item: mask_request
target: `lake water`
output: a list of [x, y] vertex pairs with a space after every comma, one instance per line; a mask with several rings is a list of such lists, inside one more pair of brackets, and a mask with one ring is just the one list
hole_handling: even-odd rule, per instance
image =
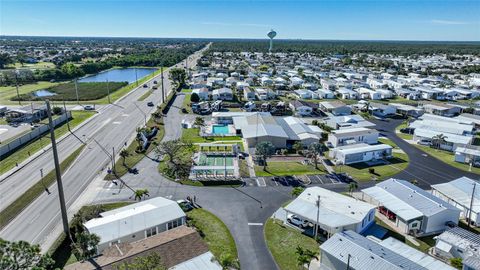
[[47, 97], [56, 95], [56, 93], [51, 92], [47, 90], [37, 90], [36, 92], [35, 90], [33, 94], [38, 97]]
[[140, 79], [152, 73], [158, 69], [152, 68], [122, 68], [120, 69], [113, 69], [98, 73], [99, 74], [89, 76], [78, 80], [78, 82], [106, 82], [107, 80], [111, 82], [125, 82], [131, 83], [136, 81], [136, 78]]

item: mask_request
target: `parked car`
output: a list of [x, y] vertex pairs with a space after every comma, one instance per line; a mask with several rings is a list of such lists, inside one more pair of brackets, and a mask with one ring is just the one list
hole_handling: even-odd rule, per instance
[[159, 83], [155, 80], [152, 82], [155, 84]]
[[181, 208], [184, 212], [187, 212], [193, 209], [194, 208], [192, 204], [189, 201], [185, 200], [178, 200], [177, 203]]
[[84, 108], [84, 110], [94, 110], [95, 109], [94, 106], [89, 105], [85, 105]]
[[302, 182], [296, 178], [292, 176], [287, 176], [284, 178], [288, 184], [289, 185], [293, 187], [295, 187], [304, 186], [303, 182]]
[[149, 85], [145, 84], [144, 83], [143, 88], [147, 88], [148, 86]]
[[310, 223], [306, 220], [304, 220], [297, 216], [292, 214], [288, 214], [290, 215], [287, 215], [287, 221], [292, 224], [298, 227], [303, 228], [307, 227], [309, 224]]
[[148, 101], [147, 106], [152, 107], [154, 106], [154, 103], [153, 102], [149, 102]]
[[276, 182], [284, 186], [289, 186], [289, 184], [287, 180], [285, 178], [281, 177], [273, 177], [271, 180]]

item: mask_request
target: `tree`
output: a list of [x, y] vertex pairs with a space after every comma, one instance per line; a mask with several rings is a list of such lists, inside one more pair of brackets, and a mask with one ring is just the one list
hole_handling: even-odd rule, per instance
[[62, 65], [60, 69], [66, 78], [75, 78], [83, 76], [85, 74], [81, 68], [79, 67], [78, 67], [72, 63], [69, 62]]
[[237, 259], [234, 258], [230, 253], [224, 252], [220, 255], [219, 262], [223, 268], [221, 269], [227, 270], [232, 268], [237, 269], [239, 268], [239, 264]]
[[315, 168], [318, 169], [318, 162], [321, 155], [322, 157], [323, 151], [323, 145], [320, 143], [317, 142], [310, 144], [308, 148], [308, 154], [313, 161], [315, 165]]
[[194, 103], [198, 103], [200, 100], [200, 98], [198, 94], [196, 93], [192, 93], [190, 96], [190, 102]]
[[291, 194], [293, 197], [297, 197], [306, 189], [302, 187], [296, 187], [292, 189]]
[[49, 269], [54, 263], [53, 259], [48, 255], [41, 255], [40, 245], [32, 245], [25, 241], [11, 242], [0, 238], [0, 269], [5, 270], [30, 269], [40, 270]]
[[144, 197], [149, 197], [149, 193], [148, 189], [137, 189], [136, 191], [135, 189], [134, 195], [134, 199], [137, 200], [137, 198], [140, 202]]
[[61, 114], [63, 110], [61, 109], [63, 108], [57, 107], [53, 107], [52, 109], [52, 113], [56, 115], [57, 115]]
[[75, 234], [75, 241], [71, 245], [72, 251], [78, 260], [86, 260], [96, 255], [97, 253], [97, 246], [100, 241], [100, 237], [95, 234], [91, 234], [87, 231], [83, 231]]
[[463, 265], [463, 261], [462, 258], [451, 258], [450, 260], [450, 264], [454, 267], [458, 269], [462, 269]]
[[260, 157], [263, 163], [263, 170], [266, 171], [267, 163], [267, 159], [271, 157], [275, 152], [275, 147], [272, 143], [267, 141], [263, 141], [263, 142], [258, 143], [256, 147], [255, 154], [256, 155]]
[[6, 65], [7, 65], [13, 62], [11, 56], [10, 58], [9, 54], [5, 53], [1, 53], [0, 56], [0, 69], [4, 69]]
[[412, 181], [411, 179], [411, 184], [416, 185], [418, 185], [418, 180], [414, 179]]
[[205, 122], [203, 118], [201, 117], [196, 117], [195, 122], [194, 120], [194, 125], [199, 128], [201, 128], [205, 126]]
[[301, 153], [301, 152], [304, 148], [303, 144], [300, 142], [298, 141], [294, 143], [293, 148], [294, 149], [296, 153]]
[[165, 267], [159, 254], [155, 252], [151, 252], [150, 254], [145, 256], [137, 257], [135, 259], [124, 262], [113, 266], [114, 269], [119, 270], [166, 270], [167, 268]]
[[447, 137], [443, 134], [439, 134], [432, 137], [432, 144], [434, 147], [435, 148], [440, 149], [441, 145], [445, 143], [446, 143], [446, 139]]
[[353, 182], [350, 182], [348, 186], [348, 190], [350, 193], [351, 194], [356, 190], [358, 189], [358, 184], [356, 182], [352, 181]]
[[311, 262], [314, 258], [318, 260], [318, 253], [316, 252], [300, 246], [297, 246], [295, 254], [296, 252], [297, 256], [297, 262], [299, 266], [303, 266], [303, 265], [307, 264], [307, 268], [309, 268]]
[[185, 69], [177, 68], [172, 68], [169, 73], [169, 78], [176, 84], [177, 88], [178, 88], [184, 85], [186, 80], [186, 73]]
[[122, 162], [123, 166], [127, 167], [126, 164], [126, 158], [131, 155], [130, 154], [128, 151], [129, 150], [124, 149], [123, 148], [121, 152], [120, 150], [119, 156], [122, 157]]
[[180, 178], [188, 176], [192, 163], [191, 156], [185, 154], [186, 152], [190, 152], [194, 149], [194, 145], [190, 142], [183, 142], [177, 139], [177, 140], [161, 142], [155, 149], [155, 151], [158, 156], [162, 156], [164, 155], [168, 158], [167, 163], [167, 167], [164, 171], [167, 175]]

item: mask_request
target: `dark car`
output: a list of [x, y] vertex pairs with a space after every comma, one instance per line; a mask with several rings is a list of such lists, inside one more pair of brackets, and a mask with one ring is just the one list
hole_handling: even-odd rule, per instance
[[148, 101], [147, 106], [152, 107], [154, 106], [154, 103], [153, 102], [149, 102]]
[[281, 177], [273, 177], [271, 180], [280, 184], [284, 186], [288, 186], [289, 184], [286, 180], [285, 178]]
[[415, 129], [411, 128], [407, 127], [408, 128], [404, 128], [400, 129], [401, 134], [402, 133], [409, 134], [413, 134], [414, 130]]
[[143, 88], [147, 88], [148, 86], [149, 85], [145, 84], [144, 83]]
[[299, 180], [296, 178], [292, 176], [286, 176], [285, 179], [288, 184], [289, 185], [293, 187], [298, 187], [303, 186], [303, 183]]

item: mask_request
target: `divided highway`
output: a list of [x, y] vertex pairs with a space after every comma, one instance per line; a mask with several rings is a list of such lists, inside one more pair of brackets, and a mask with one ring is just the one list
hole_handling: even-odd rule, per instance
[[[111, 152], [113, 146], [117, 151], [124, 146], [125, 142], [129, 142], [134, 138], [136, 129], [144, 124], [144, 114], [149, 116], [156, 108], [145, 105], [150, 101], [157, 105], [162, 103], [160, 80], [160, 74], [147, 83], [149, 88], [144, 88], [140, 85], [114, 104], [108, 105], [101, 109], [97, 115], [86, 124], [75, 131], [76, 136], [70, 135], [58, 144], [59, 158], [63, 160], [85, 142], [86, 146], [71, 167], [63, 173], [63, 185], [68, 209], [95, 178], [99, 176], [109, 165], [110, 160], [105, 150]], [[25, 209], [0, 232], [0, 237], [9, 240], [24, 240], [32, 243], [41, 244], [56, 225], [60, 223], [60, 210], [56, 183], [50, 187], [51, 195], [44, 193]], [[40, 180], [40, 168], [45, 172], [53, 170], [53, 161], [50, 149], [12, 175], [0, 181], [0, 211], [24, 193], [27, 189]], [[136, 101], [153, 85], [153, 80], [157, 80], [159, 84], [159, 89], [154, 91], [145, 101]], [[193, 67], [203, 51], [209, 46], [188, 57], [188, 67]], [[168, 69], [164, 70], [164, 86], [167, 93], [173, 90], [172, 84], [168, 78]], [[173, 67], [181, 67], [186, 63], [183, 61]]]

